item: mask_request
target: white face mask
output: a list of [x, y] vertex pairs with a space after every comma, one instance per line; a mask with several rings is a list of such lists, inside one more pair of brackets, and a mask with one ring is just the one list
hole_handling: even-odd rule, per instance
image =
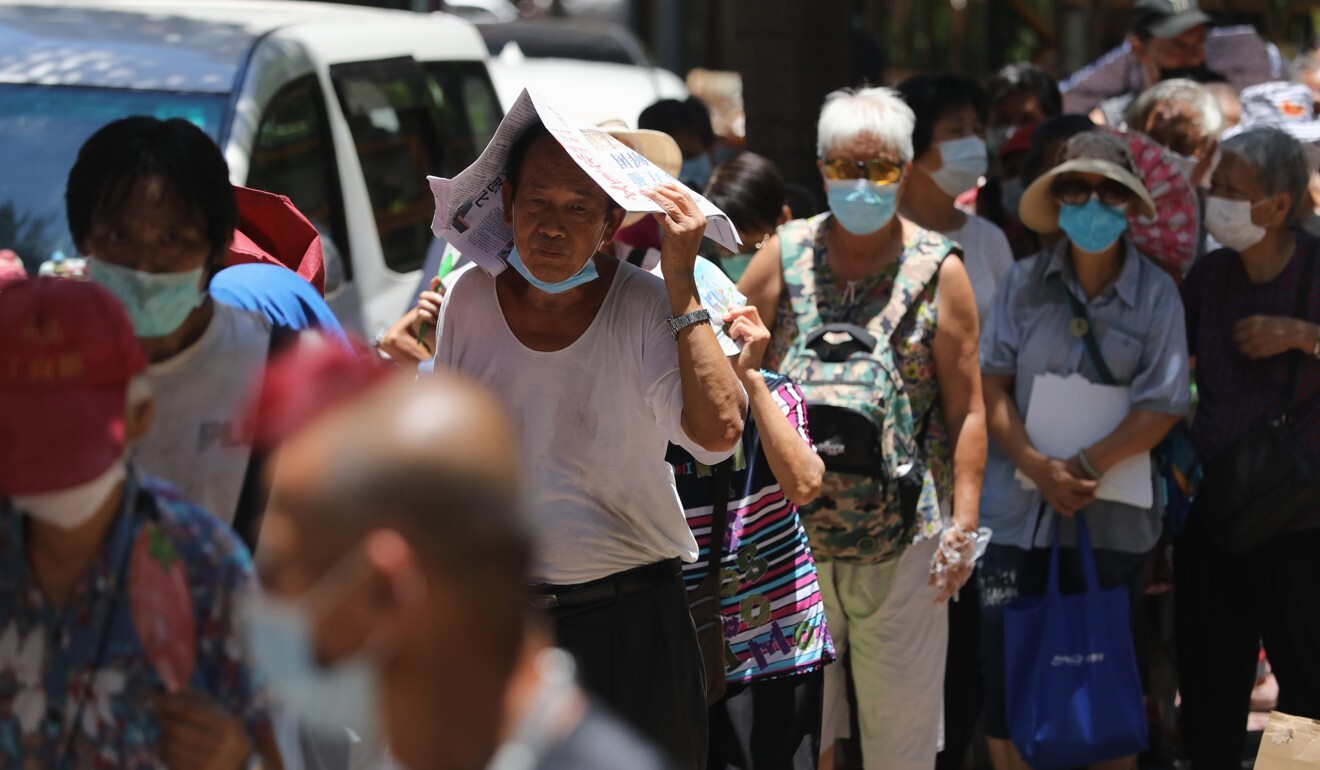
[[1234, 200], [1212, 195], [1208, 197], [1206, 202], [1205, 219], [1207, 228], [1216, 241], [1227, 247], [1239, 252], [1254, 246], [1262, 240], [1267, 232], [1266, 228], [1256, 225], [1252, 220], [1252, 211], [1262, 200], [1254, 204], [1248, 201]]
[[974, 135], [937, 144], [943, 164], [939, 170], [926, 172], [946, 194], [955, 197], [972, 188], [987, 171], [988, 159], [986, 143], [979, 137]]
[[273, 692], [284, 706], [306, 723], [330, 732], [347, 727], [363, 736], [374, 738], [381, 734], [377, 713], [380, 689], [380, 639], [373, 634], [363, 649], [346, 658], [324, 667], [316, 659], [315, 625], [318, 610], [336, 602], [357, 556], [351, 551], [298, 600], [284, 599], [253, 593], [244, 598], [243, 607], [248, 647], [255, 665], [266, 677]]
[[1179, 169], [1183, 176], [1190, 181], [1191, 180], [1196, 166], [1199, 162], [1198, 158], [1181, 154], [1173, 151], [1168, 151], [1168, 156]]
[[87, 522], [97, 513], [118, 484], [126, 477], [125, 463], [122, 458], [117, 460], [104, 472], [91, 480], [67, 489], [41, 494], [11, 497], [11, 502], [16, 509], [37, 521], [55, 526], [64, 530], [72, 530]]

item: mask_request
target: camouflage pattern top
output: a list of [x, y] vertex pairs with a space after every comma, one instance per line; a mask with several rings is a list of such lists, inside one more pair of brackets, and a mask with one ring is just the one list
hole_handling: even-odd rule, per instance
[[[916, 425], [928, 424], [919, 450], [927, 473], [911, 532], [904, 526], [900, 513], [875, 493], [875, 481], [862, 477], [827, 478], [819, 498], [801, 510], [817, 559], [878, 563], [900, 555], [908, 534], [914, 543], [939, 536], [943, 529], [940, 501], [949, 499], [952, 491], [951, 450], [940, 403], [932, 349], [938, 321], [938, 272], [923, 285], [916, 285], [902, 268], [912, 259], [933, 259], [937, 268], [947, 254], [960, 254], [956, 244], [936, 232], [920, 230], [905, 244], [901, 257], [875, 274], [851, 283], [835, 277], [827, 259], [825, 237], [831, 222], [828, 212], [809, 219], [789, 222], [778, 230], [785, 279], [765, 366], [778, 368], [800, 334], [826, 323], [850, 323], [864, 327], [884, 312], [895, 289], [908, 292], [908, 310], [890, 336], [892, 349]], [[827, 535], [869, 519], [873, 520], [865, 525], [873, 540], [843, 550], [824, 540]], [[804, 293], [814, 293], [815, 302], [803, 302]], [[804, 312], [794, 313], [795, 298]]]

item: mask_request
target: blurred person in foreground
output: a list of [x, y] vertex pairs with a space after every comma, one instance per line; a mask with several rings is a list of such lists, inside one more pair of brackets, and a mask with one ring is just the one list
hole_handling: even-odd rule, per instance
[[1200, 10], [1197, 0], [1137, 0], [1133, 7], [1129, 41], [1131, 53], [1141, 70], [1142, 83], [1140, 88], [1103, 101], [1089, 116], [1095, 123], [1123, 129], [1125, 112], [1140, 92], [1162, 81], [1177, 78], [1191, 79], [1201, 83], [1220, 82], [1226, 80], [1223, 75], [1210, 69], [1206, 63], [1206, 43], [1212, 18]]
[[[1095, 499], [1100, 479], [1120, 462], [1156, 446], [1190, 406], [1189, 364], [1177, 290], [1172, 279], [1136, 250], [1124, 235], [1133, 216], [1154, 214], [1154, 202], [1136, 175], [1131, 157], [1122, 140], [1108, 133], [1086, 132], [1067, 140], [1060, 154], [1061, 163], [1036, 179], [1024, 194], [1021, 210], [1024, 223], [1040, 232], [1064, 231], [1057, 245], [1015, 265], [1002, 287], [981, 342], [981, 362], [991, 443], [982, 500], [982, 520], [994, 533], [978, 572], [982, 611], [982, 657], [985, 693], [984, 725], [995, 769], [1026, 768], [1010, 740], [1004, 665], [1004, 606], [1015, 598], [1044, 594], [1054, 531], [1058, 526], [1064, 592], [1082, 584], [1072, 516], [1085, 510], [1101, 587], [1128, 589], [1135, 613], [1146, 562], [1161, 533], [1161, 505], [1145, 509]], [[1130, 412], [1110, 434], [1069, 458], [1049, 457], [1035, 447], [1025, 429], [1035, 377], [1045, 373], [1082, 376], [1092, 382], [1130, 387]], [[1084, 339], [1087, 327], [1093, 330], [1104, 361], [1092, 360]], [[1135, 767], [1135, 756], [1101, 764], [1105, 768]], [[1035, 485], [1027, 490], [1017, 477], [1021, 472]]]
[[728, 215], [749, 251], [735, 255], [712, 241], [705, 243], [708, 255], [734, 283], [740, 280], [756, 251], [763, 247], [779, 226], [790, 220], [793, 215], [786, 201], [787, 193], [785, 181], [778, 167], [769, 159], [751, 152], [743, 152], [717, 166], [704, 193], [708, 200]]
[[539, 122], [527, 129], [510, 150], [502, 204], [515, 241], [506, 269], [494, 278], [479, 270], [468, 270], [446, 297], [441, 312], [435, 369], [456, 371], [491, 389], [516, 416], [526, 451], [535, 540], [532, 602], [551, 617], [559, 643], [576, 656], [585, 686], [633, 726], [662, 745], [684, 766], [699, 767], [706, 758], [706, 709], [700, 651], [681, 575], [681, 563], [694, 561], [698, 552], [664, 459], [668, 443], [678, 444], [708, 466], [728, 458], [740, 443], [747, 395], [720, 347], [698, 293], [694, 270], [706, 223], [694, 200], [678, 185], [664, 185], [645, 191], [664, 213], [653, 215], [662, 228], [660, 278], [600, 251], [615, 235], [626, 214]]
[[236, 529], [252, 544], [263, 503], [251, 440], [245, 435], [240, 414], [247, 391], [261, 376], [274, 341], [271, 324], [260, 314], [213, 300], [207, 288], [225, 261], [237, 219], [237, 203], [224, 157], [209, 136], [187, 120], [130, 117], [106, 125], [86, 140], [70, 172], [65, 193], [68, 224], [75, 245], [87, 257], [90, 279], [106, 288], [124, 304], [150, 363], [146, 375], [156, 399], [155, 428], [135, 447], [135, 459], [142, 468], [171, 482], [190, 498]]
[[[895, 299], [907, 308], [875, 361], [873, 395], [892, 394], [890, 382], [911, 402], [912, 428], [885, 430], [883, 439], [913, 446], [921, 465], [918, 499], [906, 513], [897, 494], [885, 495], [881, 481], [827, 471], [821, 496], [801, 513], [816, 557], [829, 628], [840, 655], [850, 650], [863, 757], [868, 767], [932, 768], [938, 751], [948, 611], [940, 604], [959, 588], [968, 573], [937, 588], [931, 573], [946, 566], [944, 544], [957, 551], [975, 530], [986, 442], [976, 354], [978, 327], [972, 284], [954, 243], [897, 215], [906, 183], [912, 174], [914, 113], [894, 90], [872, 88], [834, 92], [826, 99], [818, 124], [818, 160], [831, 211], [784, 225], [756, 255], [739, 285], [773, 332], [767, 368], [779, 369], [798, 339], [830, 323], [872, 325]], [[821, 765], [831, 767], [836, 740], [850, 735], [847, 675], [842, 666], [827, 667]]]
[[[1315, 405], [1320, 386], [1320, 285], [1315, 266], [1320, 257], [1320, 242], [1295, 228], [1307, 201], [1307, 162], [1302, 145], [1282, 129], [1267, 127], [1248, 130], [1224, 140], [1207, 203], [1207, 223], [1222, 248], [1198, 260], [1183, 285], [1188, 341], [1197, 365], [1199, 402], [1190, 434], [1201, 458], [1211, 462], [1262, 421], [1275, 418], [1291, 402], [1300, 406], [1291, 416], [1294, 434], [1311, 467], [1320, 462], [1320, 429]], [[1257, 656], [1262, 639], [1279, 687], [1278, 710], [1298, 716], [1320, 719], [1320, 593], [1320, 509], [1307, 512], [1263, 544], [1244, 553], [1229, 553], [1215, 543], [1212, 528], [1197, 518], [1195, 509], [1174, 553], [1179, 685], [1182, 696], [1182, 743], [1194, 769], [1238, 767], [1244, 746], [1249, 696], [1256, 678]], [[1293, 370], [1297, 376], [1294, 394], [1285, 393]]]
[[130, 461], [131, 448], [147, 434], [157, 409], [146, 379], [147, 362], [128, 316], [112, 294], [95, 284], [39, 277], [0, 285], [0, 454], [0, 733], [0, 765], [11, 767], [243, 770], [258, 758], [264, 767], [281, 768], [265, 693], [240, 645], [237, 598], [254, 586], [248, 550], [223, 523]]
[[370, 732], [385, 738], [396, 761], [411, 770], [668, 768], [657, 752], [607, 714], [574, 683], [574, 659], [555, 646], [551, 632], [526, 602], [533, 546], [522, 505], [520, 452], [508, 417], [489, 394], [446, 374], [417, 381], [393, 377], [341, 401], [294, 430], [277, 451], [260, 570], [269, 596], [255, 598], [249, 608], [250, 633], [259, 658], [274, 671], [273, 685], [303, 702], [359, 711]]
[[902, 82], [897, 89], [916, 117], [913, 130], [914, 172], [907, 178], [900, 204], [900, 214], [920, 227], [940, 233], [961, 246], [961, 258], [973, 289], [979, 319], [985, 319], [1000, 282], [1014, 262], [1010, 245], [1002, 230], [987, 219], [960, 210], [955, 204], [956, 197], [975, 187], [988, 170], [983, 121], [986, 110], [986, 95], [978, 83], [970, 77], [948, 73], [936, 75], [917, 75]]

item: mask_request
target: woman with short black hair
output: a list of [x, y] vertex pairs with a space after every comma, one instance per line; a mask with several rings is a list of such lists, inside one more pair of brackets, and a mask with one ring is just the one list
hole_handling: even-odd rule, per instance
[[1002, 230], [987, 219], [965, 212], [956, 205], [957, 198], [975, 187], [987, 171], [987, 152], [983, 126], [986, 109], [985, 92], [973, 78], [947, 73], [935, 75], [917, 75], [901, 83], [897, 90], [912, 109], [916, 120], [912, 135], [915, 163], [900, 205], [901, 214], [923, 228], [939, 232], [962, 247], [962, 258], [972, 283], [979, 319], [984, 323], [998, 285], [1013, 263], [1012, 250]]

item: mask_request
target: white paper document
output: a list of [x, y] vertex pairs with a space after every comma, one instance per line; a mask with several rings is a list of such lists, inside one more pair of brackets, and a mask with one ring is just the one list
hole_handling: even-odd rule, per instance
[[[1076, 374], [1066, 378], [1053, 374], [1042, 374], [1035, 378], [1025, 425], [1027, 433], [1035, 447], [1045, 455], [1065, 460], [1111, 433], [1131, 411], [1130, 388], [1095, 384]], [[1122, 503], [1141, 508], [1150, 508], [1154, 503], [1150, 452], [1143, 452], [1120, 463], [1107, 472], [1097, 488], [1097, 499]], [[1034, 488], [1034, 484], [1019, 470], [1016, 476], [1025, 488]]]
[[434, 235], [447, 241], [492, 276], [502, 272], [513, 245], [513, 232], [505, 223], [501, 190], [507, 174], [508, 153], [528, 128], [539, 119], [581, 168], [625, 210], [631, 212], [662, 212], [660, 207], [641, 193], [645, 189], [664, 183], [678, 184], [689, 192], [707, 218], [706, 235], [735, 254], [741, 251], [741, 241], [727, 216], [703, 196], [685, 186], [604, 131], [587, 122], [559, 112], [542, 97], [524, 90], [498, 127], [496, 133], [477, 161], [452, 179], [427, 177], [437, 206], [432, 228]]

